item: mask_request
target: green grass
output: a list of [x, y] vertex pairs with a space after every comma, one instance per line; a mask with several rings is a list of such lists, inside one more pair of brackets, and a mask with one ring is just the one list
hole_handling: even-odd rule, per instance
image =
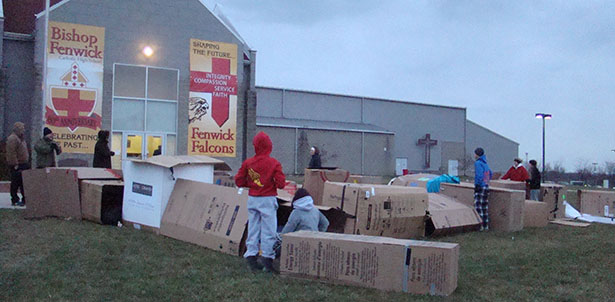
[[103, 226], [84, 221], [69, 221], [57, 219], [23, 220], [21, 211], [0, 210], [0, 301], [273, 301], [456, 301], [615, 301], [615, 226], [594, 224], [586, 229], [553, 225], [540, 229], [529, 229], [515, 233], [467, 233], [436, 240], [461, 243], [459, 285], [454, 294], [447, 298], [383, 292], [364, 288], [331, 285], [323, 283], [248, 272], [241, 258], [219, 253], [166, 237], [132, 229]]

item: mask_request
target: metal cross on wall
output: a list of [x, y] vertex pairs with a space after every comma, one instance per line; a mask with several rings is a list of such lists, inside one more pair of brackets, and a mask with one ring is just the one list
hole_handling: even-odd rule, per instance
[[430, 168], [430, 151], [431, 147], [437, 145], [437, 140], [432, 140], [429, 133], [427, 133], [424, 138], [422, 138], [418, 139], [417, 145], [425, 145], [425, 168]]

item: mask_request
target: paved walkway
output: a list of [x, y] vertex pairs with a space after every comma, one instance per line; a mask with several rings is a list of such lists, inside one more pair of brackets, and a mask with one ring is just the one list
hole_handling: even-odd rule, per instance
[[0, 209], [13, 209], [22, 210], [26, 208], [24, 207], [13, 207], [11, 204], [11, 202], [10, 193], [0, 193]]

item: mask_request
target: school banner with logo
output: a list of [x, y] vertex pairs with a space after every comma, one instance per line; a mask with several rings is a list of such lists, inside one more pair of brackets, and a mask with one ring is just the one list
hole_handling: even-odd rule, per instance
[[219, 42], [191, 39], [190, 43], [190, 85], [189, 100], [188, 155], [204, 155], [220, 157], [236, 157], [237, 89], [237, 45]]
[[54, 139], [61, 144], [63, 152], [72, 153], [93, 153], [97, 137], [97, 132], [101, 129], [102, 96], [103, 86], [104, 28], [77, 24], [54, 22], [49, 22], [49, 26], [47, 50], [48, 55], [45, 118], [45, 126], [50, 128], [54, 133]]

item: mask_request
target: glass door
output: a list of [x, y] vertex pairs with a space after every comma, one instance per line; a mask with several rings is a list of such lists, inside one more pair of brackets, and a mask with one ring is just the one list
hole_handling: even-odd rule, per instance
[[125, 132], [123, 136], [123, 150], [122, 159], [143, 159], [144, 150], [143, 145], [143, 133], [135, 133]]
[[146, 147], [147, 152], [146, 157], [149, 158], [153, 156], [161, 155], [166, 154], [166, 146], [165, 139], [166, 135], [162, 134], [147, 134]]

